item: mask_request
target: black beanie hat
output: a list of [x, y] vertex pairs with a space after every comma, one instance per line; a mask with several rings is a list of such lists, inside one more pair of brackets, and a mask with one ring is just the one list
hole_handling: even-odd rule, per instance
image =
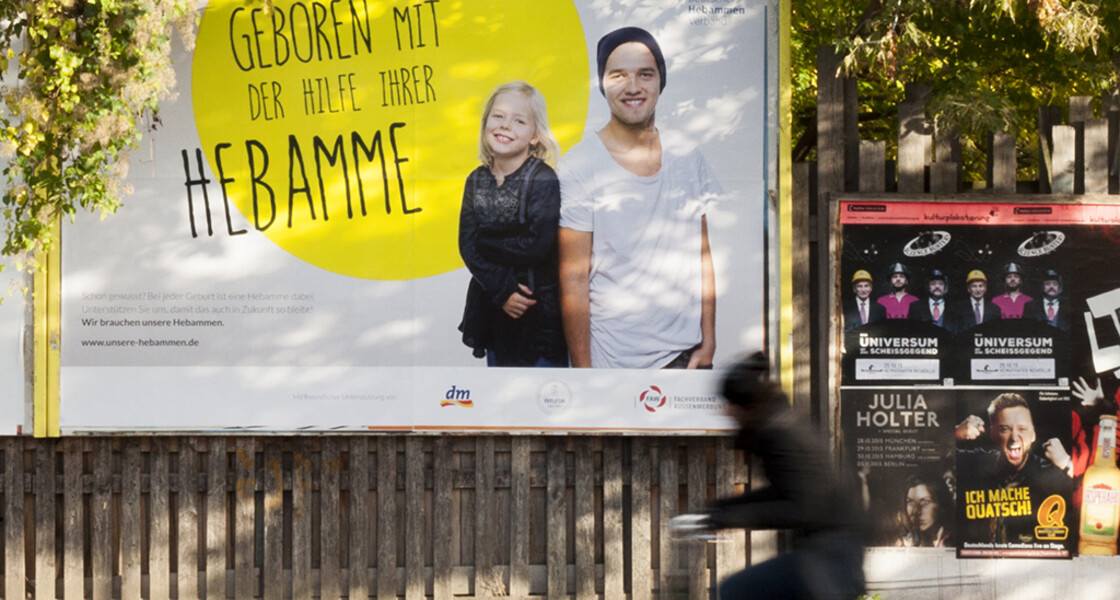
[[603, 36], [599, 41], [597, 47], [597, 57], [598, 75], [600, 91], [605, 95], [603, 80], [607, 59], [620, 45], [631, 42], [637, 42], [646, 46], [654, 56], [660, 75], [660, 91], [663, 91], [667, 80], [667, 70], [663, 54], [657, 42], [651, 34], [645, 30], [637, 27], [625, 27], [613, 31]]

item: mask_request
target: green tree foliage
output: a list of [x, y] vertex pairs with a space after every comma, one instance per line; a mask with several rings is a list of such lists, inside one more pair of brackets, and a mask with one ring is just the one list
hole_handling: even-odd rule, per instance
[[188, 45], [192, 44], [196, 17], [192, 0], [0, 0], [0, 158], [7, 181], [1, 197], [5, 235], [2, 254], [13, 255], [41, 249], [51, 244], [50, 225], [57, 218], [82, 211], [111, 214], [128, 191], [122, 183], [128, 165], [127, 154], [140, 141], [140, 125], [155, 117], [157, 103], [171, 94], [175, 81], [169, 58], [172, 36], [177, 30]]
[[[795, 160], [806, 157], [814, 132], [817, 47], [832, 46], [844, 57], [843, 70], [859, 81], [862, 138], [893, 140], [896, 123], [896, 105], [902, 100], [905, 83], [929, 83], [933, 89], [928, 109], [938, 126], [960, 130], [966, 151], [984, 148], [988, 133], [998, 130], [1017, 132], [1020, 167], [1029, 173], [1035, 164], [1034, 127], [1039, 105], [1064, 104], [1071, 95], [1102, 96], [1117, 85], [1116, 57], [1120, 54], [1120, 3], [1113, 0], [795, 0], [793, 4], [793, 79], [795, 138], [802, 137]], [[983, 167], [969, 164], [969, 174], [983, 179]]]

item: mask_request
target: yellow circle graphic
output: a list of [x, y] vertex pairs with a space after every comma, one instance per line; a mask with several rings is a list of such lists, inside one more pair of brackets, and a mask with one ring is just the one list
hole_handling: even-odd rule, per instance
[[587, 114], [589, 75], [585, 38], [572, 0], [457, 0], [376, 1], [372, 0], [275, 1], [271, 10], [240, 0], [211, 0], [203, 15], [192, 65], [193, 110], [203, 150], [221, 192], [255, 229], [297, 258], [337, 274], [376, 280], [408, 280], [447, 272], [462, 267], [457, 245], [459, 211], [465, 178], [478, 164], [478, 141], [482, 107], [492, 89], [505, 82], [522, 79], [537, 87], [547, 99], [552, 130], [565, 150], [581, 138]]

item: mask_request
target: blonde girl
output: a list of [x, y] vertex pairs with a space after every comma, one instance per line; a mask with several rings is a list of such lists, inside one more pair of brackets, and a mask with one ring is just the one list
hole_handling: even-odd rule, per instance
[[482, 164], [467, 177], [460, 214], [459, 251], [472, 276], [468, 289], [463, 319], [459, 327], [465, 344], [473, 349], [476, 357], [485, 357], [489, 366], [567, 367], [567, 352], [560, 319], [557, 236], [560, 198], [559, 183], [551, 164], [559, 158], [560, 148], [549, 127], [545, 100], [538, 90], [524, 81], [514, 81], [495, 88], [483, 108], [479, 141], [479, 157]]

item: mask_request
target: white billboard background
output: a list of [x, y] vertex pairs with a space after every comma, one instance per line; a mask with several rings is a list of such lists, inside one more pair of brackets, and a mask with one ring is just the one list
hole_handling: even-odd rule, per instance
[[32, 301], [31, 296], [23, 292], [27, 279], [23, 272], [18, 271], [12, 260], [6, 257], [0, 257], [0, 264], [4, 267], [0, 272], [0, 354], [0, 435], [11, 435], [25, 429], [30, 432], [32, 423], [25, 408], [27, 403], [26, 391], [25, 330], [26, 317], [30, 314], [29, 306]]
[[765, 323], [763, 251], [768, 139], [767, 0], [691, 2], [583, 2], [575, 2], [585, 39], [590, 75], [585, 136], [599, 129], [610, 117], [595, 80], [595, 43], [604, 33], [627, 24], [644, 27], [657, 37], [668, 63], [667, 85], [659, 101], [657, 123], [665, 143], [695, 144], [712, 165], [727, 197], [708, 217], [718, 293], [715, 372], [486, 368], [461, 341], [458, 329], [469, 274], [465, 268], [407, 281], [381, 281], [343, 276], [303, 262], [254, 230], [252, 222], [231, 207], [232, 228], [249, 233], [230, 237], [214, 165], [204, 166], [215, 235], [207, 235], [199, 186], [192, 191], [199, 237], [191, 237], [182, 152], [188, 150], [192, 177], [198, 177], [194, 151], [203, 146], [194, 122], [190, 54], [177, 52], [178, 97], [162, 106], [159, 124], [133, 155], [129, 181], [135, 190], [117, 214], [103, 221], [86, 217], [65, 226], [63, 241], [63, 331], [60, 422], [63, 432], [149, 429], [174, 431], [426, 429], [717, 430], [732, 427], [719, 410], [715, 389], [720, 370], [744, 352], [762, 347]]

